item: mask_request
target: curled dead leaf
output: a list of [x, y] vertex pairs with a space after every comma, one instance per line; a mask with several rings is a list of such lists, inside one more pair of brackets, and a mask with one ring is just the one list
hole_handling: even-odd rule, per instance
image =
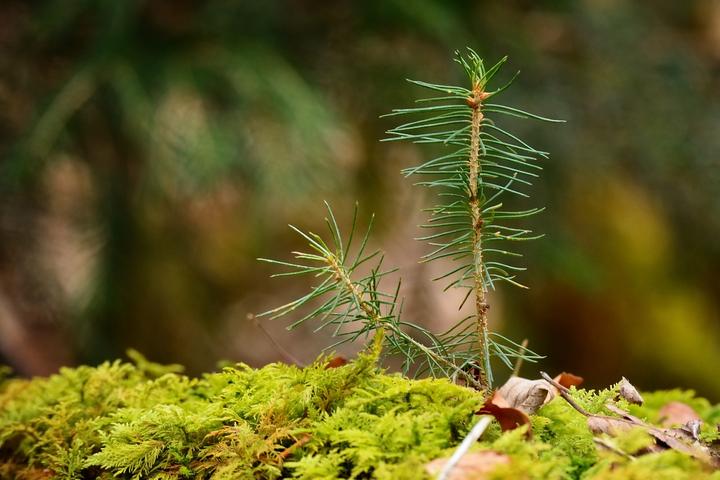
[[[464, 455], [454, 467], [446, 478], [448, 480], [483, 480], [489, 477], [492, 472], [500, 465], [504, 465], [510, 463], [510, 458], [506, 455], [492, 451], [481, 451], [479, 452], [472, 452]], [[429, 474], [434, 476], [439, 474], [443, 469], [449, 458], [442, 458], [431, 461], [425, 465], [425, 469]]]
[[507, 403], [507, 407], [516, 408], [527, 414], [533, 414], [542, 406], [554, 398], [555, 394], [551, 386], [547, 384], [544, 380], [531, 380], [520, 377], [512, 376], [507, 381], [497, 392]]
[[698, 441], [700, 438], [700, 432], [702, 421], [700, 420], [690, 420], [685, 424], [677, 428], [671, 428], [664, 430], [669, 434], [679, 439], [692, 442]]
[[643, 404], [644, 400], [636, 388], [623, 376], [621, 379], [619, 389], [619, 396], [627, 401], [632, 404], [641, 405]]
[[[617, 418], [594, 415], [588, 416], [588, 424], [593, 433], [606, 433], [610, 435], [616, 435], [632, 428], [640, 427], [647, 431], [655, 440], [655, 445], [661, 449], [672, 449], [689, 455], [715, 468], [720, 468], [720, 459], [714, 456], [711, 450], [708, 446], [698, 442], [699, 424], [694, 424], [692, 421], [680, 428], [666, 429], [661, 429], [647, 423], [612, 404], [606, 404], [606, 408], [622, 417]], [[650, 451], [659, 451], [654, 448]], [[598, 431], [592, 430], [597, 427]]]
[[[515, 408], [529, 415], [534, 414], [539, 408], [548, 403], [559, 393], [558, 389], [554, 386], [542, 379], [532, 380], [516, 376], [511, 376], [502, 387], [499, 388], [497, 392], [505, 402], [504, 407]], [[567, 372], [563, 372], [554, 378], [554, 381], [563, 387], [568, 388], [572, 386], [578, 386], [583, 382], [583, 378]]]

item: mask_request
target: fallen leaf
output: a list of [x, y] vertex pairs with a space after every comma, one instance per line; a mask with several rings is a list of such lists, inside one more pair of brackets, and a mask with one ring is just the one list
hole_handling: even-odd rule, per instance
[[[534, 414], [539, 408], [553, 400], [559, 392], [557, 388], [542, 379], [532, 380], [516, 376], [511, 376], [502, 387], [499, 388], [498, 392], [507, 403], [507, 407], [515, 408], [520, 410], [529, 415]], [[566, 388], [579, 385], [583, 382], [583, 378], [567, 372], [563, 372], [554, 378], [554, 381]]]
[[[493, 451], [470, 452], [461, 458], [446, 478], [448, 480], [484, 480], [500, 465], [504, 465], [510, 463], [510, 458], [506, 455]], [[425, 464], [425, 468], [429, 475], [435, 476], [439, 474], [443, 469], [449, 458], [439, 458]]]
[[578, 386], [582, 384], [585, 378], [566, 372], [562, 372], [554, 378], [556, 382], [566, 388], [569, 388], [573, 386]]
[[676, 401], [671, 401], [659, 410], [660, 421], [663, 426], [668, 427], [686, 424], [691, 421], [701, 420], [700, 416], [695, 411], [692, 407], [684, 403]]
[[613, 436], [615, 436], [621, 433], [631, 430], [635, 425], [630, 421], [607, 416], [595, 415], [591, 415], [587, 417], [587, 423], [589, 428], [593, 434], [607, 434]]
[[555, 393], [552, 387], [543, 380], [531, 380], [516, 376], [512, 376], [507, 381], [497, 392], [507, 403], [507, 407], [516, 408], [527, 414], [533, 414], [542, 406], [547, 403], [555, 397]]
[[619, 396], [627, 401], [632, 404], [643, 405], [644, 400], [640, 394], [634, 386], [624, 377], [622, 377], [620, 383]]
[[512, 430], [523, 425], [528, 425], [527, 437], [532, 439], [531, 422], [527, 414], [523, 411], [510, 405], [504, 397], [497, 390], [485, 403], [481, 409], [476, 414], [488, 414], [494, 416], [500, 425], [502, 431]]
[[335, 356], [331, 358], [330, 358], [325, 366], [325, 369], [337, 368], [345, 365], [349, 362], [348, 361], [345, 357], [339, 356]]

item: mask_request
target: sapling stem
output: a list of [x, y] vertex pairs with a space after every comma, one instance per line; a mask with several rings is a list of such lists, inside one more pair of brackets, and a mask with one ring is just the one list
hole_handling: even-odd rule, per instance
[[487, 290], [484, 279], [485, 275], [482, 246], [483, 220], [481, 213], [481, 202], [479, 188], [479, 182], [482, 169], [480, 159], [480, 148], [481, 144], [480, 135], [483, 117], [482, 108], [482, 103], [488, 96], [481, 83], [478, 79], [473, 85], [472, 94], [467, 100], [468, 105], [472, 110], [470, 140], [470, 149], [468, 161], [469, 177], [469, 199], [473, 237], [473, 244], [472, 249], [474, 269], [473, 273], [476, 315], [476, 324], [478, 339], [480, 346], [480, 358], [479, 381], [482, 390], [488, 390], [491, 386], [491, 381], [488, 377], [490, 370], [490, 358], [488, 332], [488, 315]]
[[393, 110], [388, 116], [414, 115], [414, 119], [389, 130], [387, 141], [401, 140], [421, 144], [433, 144], [450, 150], [403, 171], [406, 176], [421, 175], [428, 178], [415, 184], [438, 189], [439, 205], [428, 210], [432, 213], [423, 228], [432, 228], [436, 231], [420, 238], [429, 242], [433, 250], [421, 258], [426, 261], [451, 259], [460, 263], [435, 279], [440, 280], [452, 279], [446, 288], [468, 289], [460, 307], [472, 296], [474, 300], [473, 334], [468, 334], [463, 321], [461, 329], [444, 337], [448, 345], [461, 345], [469, 352], [462, 367], [474, 372], [481, 390], [487, 392], [495, 383], [490, 358], [495, 357], [512, 370], [514, 359], [537, 360], [537, 354], [489, 330], [489, 311], [488, 292], [501, 282], [527, 288], [516, 280], [517, 273], [526, 269], [510, 263], [509, 257], [523, 256], [509, 249], [494, 247], [497, 241], [514, 242], [539, 238], [531, 230], [515, 227], [515, 220], [539, 213], [543, 209], [506, 210], [504, 196], [529, 197], [522, 189], [538, 176], [537, 160], [547, 157], [547, 153], [535, 149], [499, 125], [494, 118], [496, 114], [553, 121], [518, 109], [486, 101], [502, 92], [510, 83], [491, 91], [487, 87], [507, 59], [503, 59], [486, 68], [484, 61], [471, 48], [464, 54], [457, 52], [456, 62], [462, 66], [469, 79], [469, 87], [442, 85], [416, 81], [410, 82], [442, 95], [420, 100], [423, 106]]

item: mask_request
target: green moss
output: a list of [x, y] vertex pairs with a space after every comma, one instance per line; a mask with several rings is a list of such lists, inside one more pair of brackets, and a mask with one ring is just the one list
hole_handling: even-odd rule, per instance
[[622, 463], [608, 460], [604, 460], [590, 470], [585, 478], [591, 478], [595, 480], [645, 480], [649, 479], [656, 480], [695, 480], [710, 479], [712, 474], [703, 470], [702, 466], [687, 456], [674, 451], [669, 450], [659, 453], [655, 453], [641, 456], [632, 461]]
[[511, 457], [511, 462], [507, 465], [503, 465], [495, 469], [490, 478], [497, 479], [522, 478], [527, 480], [536, 479], [564, 479], [569, 477], [569, 473], [572, 469], [570, 460], [567, 456], [560, 454], [552, 444], [537, 440], [529, 442], [525, 437], [526, 428], [524, 427], [506, 433], [486, 446], [491, 450], [506, 454]]
[[617, 436], [617, 438], [613, 439], [613, 443], [619, 451], [633, 455], [650, 447], [654, 442], [653, 437], [643, 428], [638, 427]]
[[[364, 356], [340, 368], [326, 369], [323, 358], [304, 369], [276, 363], [257, 370], [240, 364], [193, 380], [180, 374], [177, 366], [163, 367], [135, 355], [136, 365], [118, 362], [62, 370], [55, 376], [30, 380], [7, 380], [0, 385], [0, 478], [41, 479], [129, 478], [169, 479], [307, 479], [364, 478], [421, 480], [429, 478], [423, 466], [432, 459], [449, 456], [467, 433], [483, 400], [480, 394], [444, 380], [411, 380], [379, 371], [372, 356]], [[572, 478], [666, 478], [702, 478], [707, 475], [694, 460], [673, 452], [643, 456], [634, 461], [610, 453], [597, 451], [583, 417], [558, 398], [532, 416], [534, 439], [527, 442], [522, 429], [502, 434], [494, 423], [474, 449], [489, 449], [508, 455], [512, 461], [493, 472], [493, 478], [561, 479]], [[578, 391], [574, 393], [587, 409], [601, 410], [604, 402], [615, 394], [609, 390], [600, 392]], [[633, 433], [615, 440], [619, 448], [629, 452], [639, 448], [646, 439]], [[699, 411], [711, 418], [717, 408], [696, 399]], [[641, 413], [650, 418], [656, 413], [655, 397], [648, 395], [651, 405]], [[669, 476], [679, 472], [690, 472], [694, 477]], [[629, 476], [617, 477], [620, 470]]]
[[[106, 472], [122, 478], [178, 478], [189, 477], [222, 478], [335, 478], [339, 475], [395, 477], [400, 464], [421, 465], [459, 442], [466, 433], [483, 398], [476, 392], [440, 380], [412, 381], [378, 372], [372, 357], [363, 357], [341, 368], [326, 369], [323, 359], [304, 369], [277, 363], [257, 370], [241, 365], [195, 379], [167, 372], [141, 361], [138, 366], [116, 362], [93, 368], [62, 369], [60, 373], [46, 379], [14, 380], [5, 383], [0, 394], [0, 458], [9, 477], [45, 468], [60, 478], [76, 478]], [[282, 453], [307, 433], [311, 440], [290, 454]]]
[[546, 443], [553, 445], [553, 453], [566, 459], [569, 463], [567, 473], [572, 478], [579, 478], [580, 474], [595, 464], [598, 460], [598, 455], [593, 440], [593, 435], [588, 429], [585, 417], [573, 409], [562, 399], [558, 397], [542, 408], [533, 418], [533, 428], [539, 439]]

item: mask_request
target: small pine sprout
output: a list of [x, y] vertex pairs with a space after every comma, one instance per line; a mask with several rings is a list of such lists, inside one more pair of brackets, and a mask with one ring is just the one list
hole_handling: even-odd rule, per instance
[[[417, 184], [437, 189], [441, 203], [429, 209], [430, 217], [423, 227], [432, 231], [419, 239], [428, 242], [433, 249], [420, 261], [451, 259], [458, 264], [435, 280], [447, 281], [446, 288], [467, 289], [463, 304], [472, 296], [476, 313], [458, 321], [447, 333], [435, 334], [419, 325], [401, 319], [402, 302], [398, 301], [399, 283], [390, 294], [379, 289], [382, 278], [393, 271], [382, 268], [383, 258], [379, 251], [366, 253], [370, 227], [356, 249], [353, 242], [357, 219], [357, 205], [348, 239], [344, 244], [333, 212], [327, 202], [329, 239], [291, 227], [308, 242], [310, 252], [295, 252], [295, 262], [259, 259], [291, 269], [275, 276], [312, 274], [321, 280], [306, 296], [262, 314], [274, 318], [290, 314], [303, 307], [313, 305], [312, 309], [294, 322], [290, 328], [312, 319], [318, 323], [317, 330], [331, 328], [339, 341], [334, 346], [373, 334], [372, 351], [379, 356], [384, 344], [387, 353], [400, 355], [403, 359], [403, 372], [418, 375], [447, 376], [483, 390], [491, 389], [494, 379], [490, 361], [493, 356], [511, 369], [516, 358], [533, 363], [542, 357], [510, 339], [488, 329], [488, 291], [503, 282], [524, 288], [516, 276], [525, 268], [512, 262], [521, 254], [502, 244], [541, 238], [529, 229], [516, 226], [515, 221], [541, 212], [543, 208], [508, 210], [503, 203], [506, 196], [528, 197], [524, 190], [540, 173], [539, 160], [548, 158], [548, 153], [535, 149], [498, 125], [487, 115], [493, 114], [555, 122], [559, 122], [491, 101], [513, 82], [492, 90], [487, 87], [508, 57], [488, 68], [474, 50], [468, 49], [466, 56], [456, 52], [456, 59], [469, 77], [469, 88], [409, 80], [412, 84], [441, 93], [434, 97], [418, 100], [420, 106], [394, 110], [383, 117], [414, 116], [418, 118], [389, 130], [385, 141], [405, 140], [418, 144], [436, 144], [449, 150], [439, 156], [404, 170], [403, 175], [421, 177]], [[358, 275], [358, 266], [371, 264], [370, 273]]]

